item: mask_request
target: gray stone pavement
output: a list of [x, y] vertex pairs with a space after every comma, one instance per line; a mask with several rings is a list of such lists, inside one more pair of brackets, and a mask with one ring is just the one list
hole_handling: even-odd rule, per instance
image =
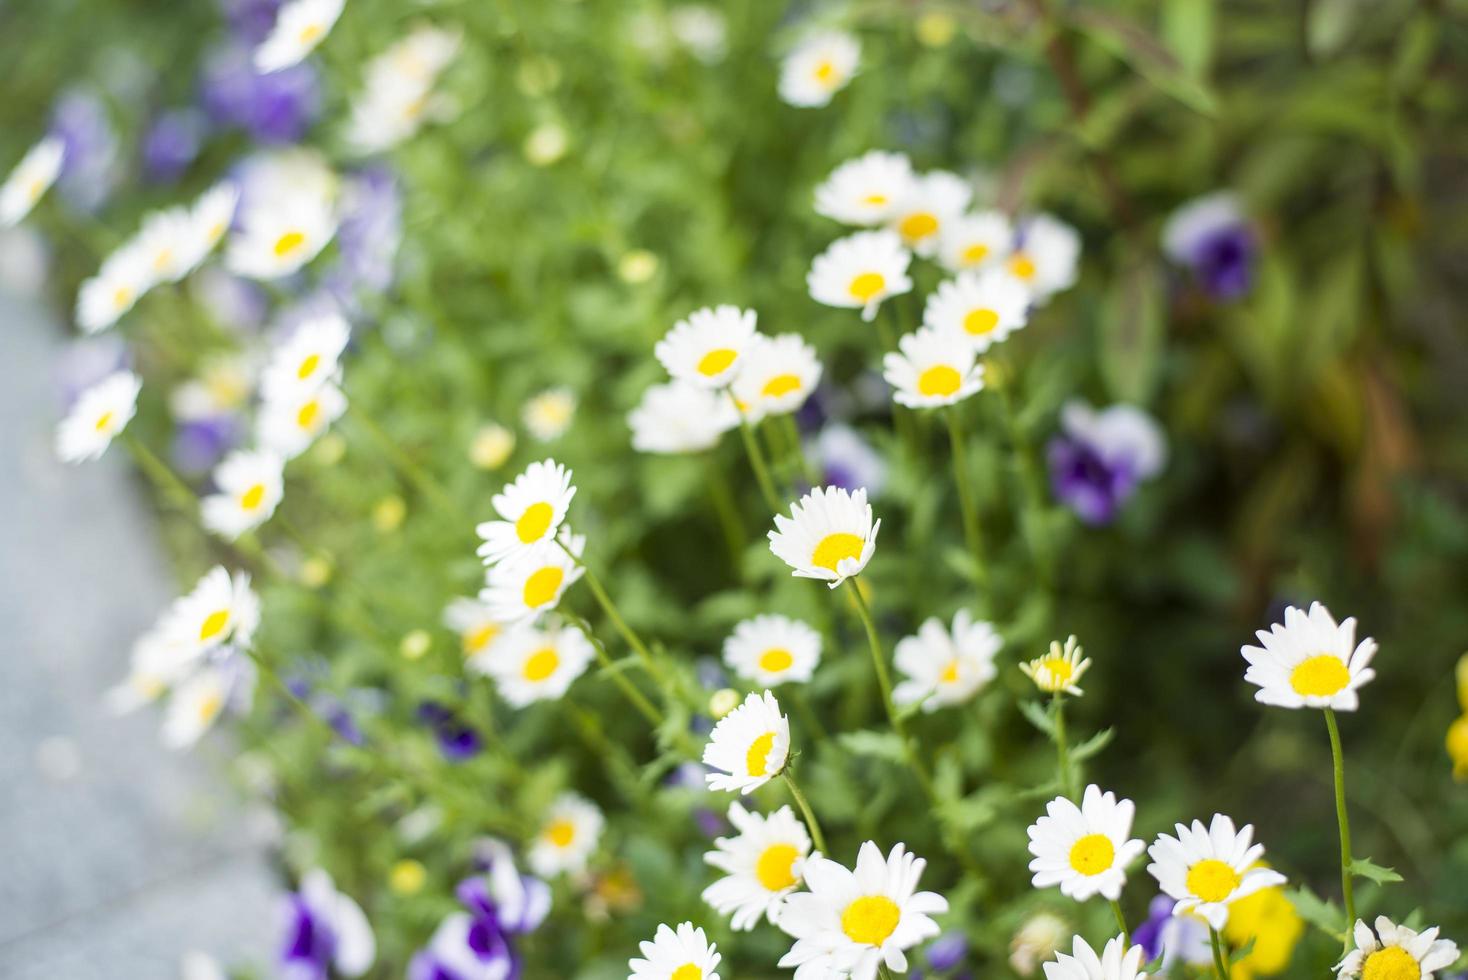
[[0, 294], [0, 978], [14, 980], [173, 980], [185, 950], [205, 949], [228, 963], [267, 963], [274, 940], [277, 890], [257, 821], [218, 772], [231, 756], [229, 741], [214, 735], [189, 754], [173, 754], [159, 745], [156, 711], [114, 718], [101, 707], [102, 694], [125, 674], [129, 644], [175, 593], [144, 495], [117, 447], [99, 462], [68, 468], [54, 460], [50, 444], [59, 406], [54, 376], [61, 335], [35, 305]]

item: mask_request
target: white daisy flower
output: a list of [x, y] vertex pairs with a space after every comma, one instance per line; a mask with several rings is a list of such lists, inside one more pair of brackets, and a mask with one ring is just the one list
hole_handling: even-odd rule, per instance
[[476, 553], [489, 564], [515, 557], [538, 543], [554, 539], [577, 489], [572, 484], [572, 471], [548, 458], [531, 465], [490, 501], [501, 519], [478, 524], [475, 531], [484, 541]]
[[585, 536], [571, 534], [569, 528], [563, 528], [556, 540], [545, 540], [534, 544], [514, 561], [498, 563], [489, 569], [486, 587], [478, 594], [497, 620], [504, 623], [517, 623], [531, 620], [555, 608], [567, 588], [582, 577], [584, 571], [578, 562], [584, 548]]
[[164, 746], [176, 750], [190, 747], [211, 729], [225, 709], [246, 710], [253, 696], [255, 673], [253, 662], [244, 656], [230, 655], [220, 662], [205, 664], [172, 690], [163, 713], [161, 733]]
[[770, 688], [786, 682], [808, 682], [819, 660], [822, 640], [819, 632], [804, 622], [777, 614], [762, 614], [738, 623], [723, 647], [723, 661], [737, 675], [761, 687]]
[[978, 362], [974, 346], [961, 331], [945, 330], [923, 327], [898, 339], [899, 351], [885, 353], [883, 360], [883, 377], [893, 389], [894, 401], [911, 408], [930, 408], [952, 405], [983, 389], [984, 366]]
[[1019, 230], [1019, 242], [1002, 265], [1006, 272], [1029, 289], [1036, 305], [1042, 305], [1054, 294], [1072, 286], [1076, 282], [1081, 245], [1080, 236], [1074, 228], [1047, 214], [1040, 214], [1026, 221]]
[[883, 224], [893, 218], [900, 202], [907, 199], [916, 180], [909, 158], [905, 154], [873, 150], [860, 157], [847, 161], [836, 168], [815, 191], [815, 210], [819, 214], [848, 225], [871, 226]]
[[1069, 636], [1063, 646], [1057, 641], [1052, 641], [1047, 655], [1020, 664], [1021, 671], [1034, 682], [1037, 688], [1043, 692], [1050, 693], [1064, 692], [1073, 696], [1080, 696], [1084, 693], [1077, 684], [1091, 664], [1091, 659], [1083, 657], [1083, 648], [1079, 645], [1075, 636]]
[[1259, 687], [1255, 697], [1261, 703], [1289, 708], [1307, 707], [1351, 711], [1358, 709], [1358, 689], [1375, 677], [1375, 671], [1368, 666], [1377, 650], [1377, 643], [1369, 637], [1356, 642], [1356, 620], [1350, 617], [1338, 624], [1323, 605], [1315, 601], [1307, 612], [1292, 606], [1285, 609], [1284, 624], [1273, 624], [1269, 632], [1255, 631], [1262, 646], [1243, 645], [1241, 652], [1248, 664], [1244, 680]]
[[260, 73], [272, 73], [300, 63], [322, 42], [336, 22], [344, 8], [344, 0], [288, 0], [279, 10], [271, 32], [254, 52], [254, 66]]
[[78, 324], [85, 333], [94, 334], [113, 325], [122, 316], [155, 284], [151, 259], [132, 242], [110, 255], [102, 264], [97, 274], [83, 282], [78, 292], [75, 314]]
[[779, 962], [780, 967], [797, 967], [797, 977], [849, 976], [850, 980], [874, 980], [881, 965], [901, 975], [909, 968], [904, 951], [939, 934], [939, 927], [930, 916], [948, 911], [948, 901], [936, 893], [914, 891], [926, 862], [906, 852], [902, 844], [895, 845], [885, 859], [873, 841], [862, 844], [854, 872], [829, 859], [812, 855], [805, 863], [803, 876], [808, 890], [787, 896], [777, 925], [797, 941]]
[[283, 496], [283, 461], [278, 455], [265, 451], [236, 450], [229, 453], [214, 471], [212, 479], [217, 491], [201, 500], [201, 520], [207, 529], [227, 540], [233, 540], [270, 519]]
[[919, 176], [910, 183], [907, 194], [899, 200], [888, 225], [900, 235], [904, 245], [920, 256], [929, 257], [936, 255], [944, 230], [962, 215], [972, 200], [973, 193], [970, 184], [957, 175], [946, 171], [934, 171]]
[[655, 356], [673, 378], [710, 388], [726, 387], [739, 371], [742, 363], [742, 355], [752, 344], [756, 336], [756, 312], [729, 305], [696, 310], [680, 321], [655, 345]]
[[114, 438], [122, 432], [135, 414], [137, 397], [141, 388], [141, 380], [130, 371], [123, 370], [111, 374], [81, 394], [57, 429], [55, 447], [58, 458], [67, 463], [78, 463], [99, 458], [106, 450]]
[[1145, 958], [1145, 952], [1141, 946], [1128, 946], [1125, 935], [1110, 939], [1099, 957], [1084, 939], [1078, 935], [1073, 940], [1073, 956], [1058, 952], [1056, 962], [1046, 962], [1043, 967], [1046, 980], [1146, 980], [1148, 974], [1141, 971]]
[[261, 380], [262, 395], [268, 400], [284, 398], [314, 392], [326, 382], [339, 380], [340, 358], [351, 338], [351, 327], [339, 313], [332, 312], [303, 321], [274, 352]]
[[1147, 868], [1165, 893], [1177, 900], [1173, 915], [1189, 913], [1202, 917], [1215, 930], [1222, 929], [1228, 918], [1228, 904], [1266, 887], [1284, 884], [1285, 877], [1272, 869], [1255, 866], [1265, 852], [1262, 844], [1252, 844], [1253, 826], [1247, 825], [1237, 832], [1231, 818], [1215, 813], [1208, 828], [1195, 819], [1190, 828], [1180, 823], [1176, 825], [1177, 838], [1162, 833], [1147, 850], [1152, 861]]
[[899, 640], [895, 648], [895, 666], [906, 678], [892, 691], [895, 702], [901, 705], [921, 703], [928, 712], [967, 701], [997, 675], [994, 658], [1002, 646], [1002, 640], [990, 623], [974, 620], [967, 609], [955, 613], [951, 633], [936, 616], [924, 622], [916, 635]]
[[592, 645], [580, 630], [555, 627], [545, 629], [523, 627], [509, 630], [496, 642], [492, 656], [473, 658], [469, 666], [492, 677], [501, 696], [512, 706], [520, 708], [536, 701], [557, 699], [563, 696], [573, 681], [581, 675], [596, 655]]
[[1418, 932], [1405, 926], [1395, 924], [1384, 916], [1377, 916], [1374, 931], [1361, 919], [1354, 924], [1353, 935], [1356, 948], [1350, 951], [1336, 968], [1338, 980], [1434, 980], [1436, 972], [1454, 964], [1459, 956], [1459, 948], [1452, 941], [1437, 938], [1440, 929], [1434, 927]]
[[1117, 900], [1126, 880], [1126, 868], [1144, 852], [1145, 844], [1141, 839], [1128, 839], [1136, 809], [1131, 800], [1121, 800], [1093, 784], [1086, 787], [1080, 807], [1062, 795], [1046, 805], [1046, 814], [1028, 828], [1029, 850], [1034, 857], [1028, 867], [1034, 874], [1032, 883], [1037, 889], [1059, 885], [1062, 894], [1077, 901], [1085, 901], [1097, 893], [1109, 900]]
[[1008, 217], [1000, 211], [984, 211], [960, 216], [944, 223], [937, 252], [937, 259], [946, 268], [954, 272], [975, 271], [995, 265], [1008, 256], [1014, 237], [1013, 227]]
[[806, 38], [786, 57], [782, 65], [778, 88], [781, 99], [791, 105], [799, 107], [819, 107], [828, 104], [835, 93], [846, 86], [857, 69], [860, 57], [860, 42], [854, 35], [840, 31], [825, 31]]
[[154, 284], [178, 282], [196, 266], [197, 242], [193, 219], [188, 209], [180, 206], [149, 213], [143, 220], [139, 231], [131, 243], [148, 261], [148, 276]]
[[951, 331], [967, 338], [980, 355], [1026, 324], [1030, 299], [1028, 289], [1000, 270], [979, 274], [970, 272], [960, 273], [957, 278], [943, 282], [927, 299], [923, 314], [923, 324], [931, 329]]
[[247, 650], [260, 620], [260, 600], [251, 587], [249, 574], [244, 572], [231, 573], [222, 566], [214, 566], [189, 593], [175, 600], [160, 618], [157, 629], [161, 642], [181, 657], [196, 658], [225, 644]]
[[290, 460], [300, 455], [345, 412], [347, 405], [346, 397], [336, 385], [328, 382], [313, 390], [292, 390], [267, 399], [262, 403], [256, 423], [258, 441], [262, 447]]
[[884, 230], [860, 232], [837, 240], [814, 259], [807, 277], [808, 290], [815, 301], [832, 307], [861, 309], [865, 322], [874, 319], [881, 302], [889, 297], [906, 293], [912, 289], [912, 282], [906, 273], [912, 257], [894, 232]]
[[642, 941], [639, 945], [642, 957], [629, 960], [630, 980], [718, 980], [716, 969], [721, 959], [714, 944], [708, 942], [703, 929], [694, 927], [691, 922], [683, 922], [675, 930], [664, 924], [659, 925], [653, 941]]
[[542, 442], [554, 441], [564, 434], [573, 420], [578, 404], [577, 397], [571, 389], [564, 387], [555, 387], [543, 391], [527, 400], [522, 411], [522, 422], [533, 437]]
[[240, 197], [240, 189], [233, 181], [223, 181], [201, 195], [195, 202], [190, 212], [193, 242], [194, 265], [201, 263], [223, 239], [232, 225]]
[[567, 792], [553, 802], [527, 856], [527, 861], [536, 876], [547, 879], [564, 872], [578, 874], [584, 870], [597, 845], [605, 822], [602, 814], [596, 806], [580, 795]]
[[425, 122], [446, 120], [457, 111], [452, 101], [437, 94], [435, 88], [439, 75], [452, 63], [458, 52], [462, 38], [458, 32], [420, 25], [407, 36], [367, 63], [364, 72], [364, 89], [353, 102], [345, 139], [357, 153], [368, 154], [385, 151], [415, 135]]
[[129, 673], [123, 681], [106, 692], [104, 702], [111, 712], [118, 715], [128, 714], [147, 704], [154, 702], [170, 688], [185, 678], [195, 665], [195, 659], [190, 650], [166, 643], [160, 629], [155, 627], [136, 640], [130, 652]]
[[874, 521], [864, 488], [851, 492], [838, 487], [814, 488], [791, 507], [791, 517], [775, 515], [776, 530], [768, 532], [771, 551], [793, 569], [793, 576], [824, 580], [833, 589], [866, 567], [873, 554], [881, 520]]
[[813, 392], [821, 377], [822, 367], [813, 348], [797, 334], [783, 334], [772, 337], [757, 334], [740, 359], [741, 365], [731, 387], [738, 408], [752, 423], [772, 415], [781, 415], [796, 411]]
[[688, 382], [674, 381], [651, 386], [645, 391], [639, 404], [627, 417], [632, 434], [632, 447], [639, 452], [657, 454], [683, 454], [699, 452], [713, 448], [723, 434], [739, 424], [739, 416], [734, 406], [723, 393]]
[[726, 875], [703, 890], [702, 898], [721, 914], [731, 916], [731, 927], [738, 931], [752, 930], [762, 917], [775, 925], [785, 897], [800, 884], [804, 863], [811, 850], [811, 841], [806, 829], [787, 804], [767, 815], [749, 812], [736, 800], [729, 808], [728, 819], [738, 833], [737, 837], [722, 837], [714, 840], [715, 850], [704, 854], [704, 860]]
[[476, 598], [460, 597], [452, 600], [446, 607], [443, 614], [443, 624], [459, 636], [462, 654], [477, 669], [485, 669], [494, 648], [507, 632], [506, 626], [494, 617], [488, 604]]
[[714, 790], [737, 791], [745, 796], [782, 772], [786, 763], [790, 746], [789, 722], [772, 693], [767, 690], [761, 694], [750, 693], [744, 703], [720, 719], [712, 731], [702, 757], [703, 764], [717, 771], [705, 774], [709, 787]]
[[65, 149], [63, 141], [59, 137], [50, 136], [41, 140], [29, 150], [0, 186], [0, 228], [13, 227], [24, 219], [54, 183], [61, 172]]
[[296, 272], [318, 255], [337, 233], [337, 221], [329, 197], [314, 193], [280, 189], [268, 198], [252, 193], [239, 218], [239, 229], [231, 238], [226, 256], [226, 264], [231, 271], [245, 277], [262, 280], [278, 279]]

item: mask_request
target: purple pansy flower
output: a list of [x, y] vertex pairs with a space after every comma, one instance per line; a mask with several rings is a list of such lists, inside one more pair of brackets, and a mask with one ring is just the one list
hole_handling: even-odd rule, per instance
[[359, 294], [374, 295], [387, 291], [395, 279], [395, 262], [402, 235], [402, 199], [397, 180], [384, 166], [368, 168], [346, 180], [342, 192], [341, 202], [342, 216], [337, 232], [339, 256], [337, 263], [326, 275], [326, 285], [345, 309], [356, 310]]
[[330, 877], [325, 871], [318, 869], [307, 873], [302, 880], [300, 890], [288, 896], [284, 912], [285, 939], [281, 955], [282, 974], [288, 980], [326, 980], [333, 969], [342, 976], [359, 977], [371, 967], [376, 952], [374, 935], [363, 911], [351, 898], [337, 891]]
[[241, 444], [246, 430], [245, 419], [236, 413], [223, 413], [218, 415], [181, 420], [176, 427], [170, 453], [173, 462], [180, 472], [189, 476], [199, 476], [209, 471], [230, 450]]
[[282, 0], [218, 0], [221, 10], [235, 35], [244, 43], [253, 47], [264, 41], [274, 26]]
[[1174, 917], [1172, 912], [1176, 902], [1168, 896], [1159, 895], [1149, 904], [1148, 917], [1132, 934], [1132, 942], [1143, 948], [1145, 957], [1149, 961], [1162, 957], [1162, 965], [1164, 969], [1180, 959], [1187, 964], [1199, 965], [1211, 962], [1211, 949], [1207, 924], [1190, 916]]
[[1252, 283], [1257, 244], [1252, 227], [1243, 214], [1237, 198], [1229, 192], [1218, 192], [1194, 200], [1182, 206], [1171, 215], [1163, 229], [1163, 249], [1172, 261], [1191, 270], [1204, 291], [1219, 300], [1235, 299], [1247, 293]]
[[1165, 459], [1165, 441], [1159, 426], [1141, 409], [1128, 405], [1116, 405], [1097, 412], [1084, 402], [1072, 401], [1063, 408], [1061, 420], [1062, 432], [1050, 441], [1047, 452], [1053, 493], [1086, 523], [1097, 525], [1109, 523], [1142, 482], [1160, 471]]
[[283, 70], [263, 75], [255, 72], [248, 47], [231, 46], [217, 49], [205, 60], [200, 83], [200, 97], [202, 108], [216, 125], [244, 129], [260, 142], [289, 143], [298, 141], [318, 116], [321, 108], [319, 79], [314, 66], [304, 62]]
[[550, 908], [550, 889], [541, 879], [519, 873], [508, 847], [499, 841], [487, 840], [479, 848], [488, 873], [464, 880], [455, 892], [468, 911], [450, 914], [438, 927], [427, 948], [415, 955], [409, 966], [409, 980], [518, 980], [523, 968], [512, 938], [535, 930], [544, 919]]
[[968, 940], [962, 932], [953, 931], [943, 934], [927, 946], [925, 953], [926, 959], [930, 968], [936, 971], [948, 971], [960, 965], [968, 953]]
[[74, 89], [63, 95], [53, 109], [50, 134], [60, 139], [64, 146], [63, 163], [57, 186], [62, 195], [73, 205], [85, 211], [95, 211], [106, 202], [117, 179], [118, 138], [105, 104], [99, 96], [90, 90]]
[[450, 762], [458, 762], [473, 757], [481, 749], [481, 739], [477, 730], [460, 720], [451, 708], [439, 702], [428, 701], [421, 704], [418, 711], [419, 719], [429, 725], [433, 730], [442, 755]]
[[141, 152], [144, 171], [149, 180], [160, 183], [172, 183], [179, 179], [198, 156], [205, 133], [205, 121], [197, 111], [192, 109], [176, 109], [160, 113], [152, 122], [142, 138]]
[[68, 408], [82, 393], [113, 373], [132, 367], [132, 358], [124, 340], [114, 334], [104, 334], [72, 340], [66, 344], [59, 358], [57, 375], [64, 408]]
[[870, 499], [880, 495], [887, 479], [887, 465], [879, 453], [852, 428], [839, 422], [824, 427], [814, 442], [813, 453], [826, 485], [851, 490], [865, 488]]

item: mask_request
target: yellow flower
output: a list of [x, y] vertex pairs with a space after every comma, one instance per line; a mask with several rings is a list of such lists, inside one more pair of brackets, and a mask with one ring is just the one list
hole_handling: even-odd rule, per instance
[[1242, 947], [1252, 939], [1254, 944], [1248, 955], [1237, 961], [1232, 970], [1233, 980], [1250, 980], [1257, 976], [1273, 976], [1284, 971], [1304, 930], [1303, 920], [1279, 886], [1265, 888], [1230, 904], [1228, 921], [1223, 930], [1224, 939], [1233, 947]]
[[411, 895], [421, 891], [426, 881], [427, 873], [425, 868], [419, 861], [404, 858], [393, 865], [389, 873], [389, 887], [395, 893], [401, 895]]

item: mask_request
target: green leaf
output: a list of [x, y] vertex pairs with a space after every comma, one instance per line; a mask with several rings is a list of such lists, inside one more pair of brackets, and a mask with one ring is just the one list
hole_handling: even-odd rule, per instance
[[1081, 762], [1097, 754], [1111, 742], [1115, 733], [1114, 728], [1107, 728], [1097, 733], [1071, 750], [1068, 757], [1074, 762]]
[[1045, 706], [1036, 701], [1022, 701], [1019, 705], [1021, 712], [1025, 717], [1033, 725], [1053, 741], [1055, 737], [1055, 731], [1053, 719]]
[[1217, 112], [1217, 99], [1205, 84], [1185, 72], [1181, 61], [1170, 49], [1139, 25], [1109, 13], [1090, 9], [1079, 9], [1069, 15], [1073, 26], [1100, 46], [1121, 60], [1163, 92], [1200, 113], [1211, 116]]
[[1161, 28], [1164, 41], [1177, 58], [1184, 72], [1191, 77], [1200, 79], [1206, 76], [1211, 65], [1214, 40], [1214, 0], [1168, 0], [1163, 7]]
[[838, 735], [838, 741], [848, 751], [856, 755], [885, 759], [900, 764], [906, 760], [901, 739], [894, 733], [865, 730]]
[[1284, 894], [1304, 919], [1328, 935], [1338, 940], [1344, 937], [1339, 928], [1345, 914], [1335, 905], [1318, 897], [1308, 887], [1302, 886], [1288, 891]]
[[1353, 876], [1367, 879], [1379, 884], [1386, 884], [1404, 881], [1402, 876], [1393, 869], [1375, 864], [1369, 858], [1355, 858], [1349, 865], [1348, 870]]
[[1100, 369], [1114, 400], [1146, 405], [1159, 379], [1164, 334], [1163, 277], [1155, 263], [1140, 263], [1125, 271], [1110, 292], [1100, 320]]

